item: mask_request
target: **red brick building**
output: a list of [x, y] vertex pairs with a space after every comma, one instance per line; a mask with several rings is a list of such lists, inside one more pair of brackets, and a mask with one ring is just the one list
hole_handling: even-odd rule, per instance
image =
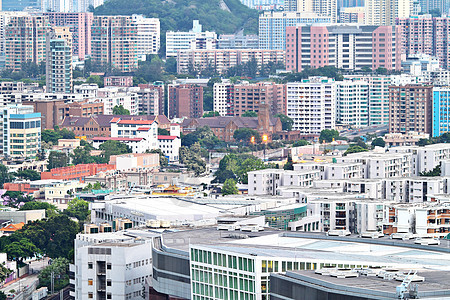
[[183, 85], [169, 85], [168, 90], [168, 97], [169, 109], [168, 114], [170, 119], [175, 118], [180, 118], [184, 117], [191, 118], [201, 118], [203, 115], [203, 87], [198, 86], [194, 85], [187, 84]]
[[50, 171], [41, 173], [41, 179], [46, 179], [69, 180], [78, 180], [84, 183], [84, 178], [87, 176], [93, 176], [99, 173], [115, 169], [115, 165], [105, 164], [82, 164], [74, 166], [53, 169]]

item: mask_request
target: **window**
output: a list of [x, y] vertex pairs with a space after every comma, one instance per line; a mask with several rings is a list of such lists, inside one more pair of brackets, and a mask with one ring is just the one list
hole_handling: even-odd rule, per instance
[[112, 281], [111, 280], [107, 280], [107, 286], [112, 286]]
[[88, 285], [91, 286], [93, 285], [93, 279], [88, 279]]
[[88, 263], [88, 269], [93, 269], [93, 263]]
[[112, 269], [112, 265], [111, 264], [107, 264], [107, 269], [110, 270]]
[[88, 297], [89, 299], [93, 299], [93, 293], [88, 293]]

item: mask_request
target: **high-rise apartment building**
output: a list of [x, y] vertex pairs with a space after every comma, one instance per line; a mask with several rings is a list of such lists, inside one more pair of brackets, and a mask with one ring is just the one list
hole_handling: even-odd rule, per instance
[[[6, 43], [6, 28], [12, 17], [19, 16], [28, 16], [29, 14], [28, 12], [16, 11], [13, 12], [9, 11], [0, 11], [0, 68], [4, 68], [5, 66]], [[0, 3], [1, 5], [1, 0]]]
[[160, 47], [160, 22], [158, 18], [147, 18], [142, 15], [133, 15], [132, 18], [134, 23], [136, 27], [137, 49], [137, 54], [140, 60], [145, 60], [146, 55], [154, 54], [158, 54]]
[[364, 24], [365, 22], [365, 8], [363, 7], [342, 7], [339, 12], [339, 22], [342, 23], [353, 23]]
[[38, 64], [45, 60], [46, 38], [46, 33], [50, 31], [51, 27], [46, 17], [36, 15], [34, 16], [21, 16], [11, 18], [6, 28], [5, 38], [6, 50], [6, 68], [10, 69], [14, 71], [20, 71], [22, 63], [31, 62]]
[[432, 130], [433, 99], [432, 94], [432, 87], [428, 86], [408, 85], [404, 86], [393, 86], [389, 87], [389, 106], [390, 110], [389, 127], [389, 133], [402, 133], [404, 134], [412, 131], [422, 133], [426, 133], [431, 134]]
[[4, 157], [19, 159], [23, 159], [36, 157], [41, 145], [41, 113], [35, 113], [33, 106], [28, 106], [20, 104], [10, 104], [0, 108], [0, 143], [1, 147], [0, 151]]
[[168, 116], [170, 119], [175, 118], [181, 118], [185, 117], [190, 118], [201, 118], [203, 115], [203, 87], [198, 86], [194, 85], [184, 84], [186, 85], [168, 85], [168, 101], [169, 107]]
[[81, 13], [71, 13], [49, 12], [45, 12], [44, 14], [48, 19], [52, 26], [60, 26], [69, 27], [72, 34], [72, 42], [73, 56], [77, 56], [79, 60], [84, 60], [86, 56], [91, 55], [91, 28], [93, 20], [93, 13], [89, 12]]
[[315, 13], [309, 12], [287, 12], [273, 11], [262, 13], [259, 17], [259, 48], [269, 50], [286, 50], [286, 27], [296, 26], [300, 24], [327, 23], [331, 23], [332, 19], [328, 16], [320, 16]]
[[429, 54], [427, 55], [438, 57], [440, 66], [447, 69], [450, 67], [450, 47], [448, 43], [449, 41], [450, 29], [450, 17], [433, 17], [430, 15], [423, 15], [419, 16], [412, 16], [408, 18], [400, 18], [396, 20], [397, 27], [399, 28], [402, 37], [401, 42], [401, 47], [403, 52], [407, 57], [416, 54]]
[[365, 19], [367, 25], [395, 25], [396, 18], [406, 18], [410, 16], [411, 8], [411, 0], [365, 0]]
[[243, 35], [242, 31], [237, 34], [221, 34], [218, 39], [217, 44], [217, 49], [257, 49], [259, 46], [259, 40], [258, 35]]
[[283, 84], [277, 84], [269, 82], [262, 82], [254, 84], [249, 84], [248, 82], [236, 84], [229, 83], [215, 83], [213, 90], [214, 94], [213, 107], [213, 111], [219, 112], [220, 116], [241, 116], [247, 111], [259, 112], [260, 104], [264, 103], [268, 105], [272, 115], [280, 114], [286, 114], [286, 86]]
[[439, 12], [443, 15], [447, 15], [449, 14], [450, 2], [446, 0], [418, 0], [420, 8], [421, 13], [428, 13], [432, 10], [439, 10]]
[[300, 82], [292, 82], [287, 84], [287, 94], [286, 98], [287, 116], [291, 118], [294, 122], [292, 129], [301, 131], [305, 135], [320, 135], [320, 132], [325, 129], [334, 129], [336, 120], [336, 84], [333, 79], [321, 77], [310, 77], [309, 79], [305, 79]]
[[217, 48], [217, 34], [214, 32], [205, 31], [207, 32], [202, 32], [202, 27], [198, 20], [193, 20], [193, 28], [188, 32], [182, 32], [166, 31], [166, 58], [173, 57], [177, 57], [178, 51], [187, 50], [211, 50]]
[[47, 92], [56, 93], [71, 93], [73, 85], [72, 58], [72, 34], [68, 27], [54, 27], [53, 30], [46, 35], [46, 84]]
[[442, 134], [450, 132], [450, 87], [433, 87], [433, 111], [432, 120], [433, 124], [432, 125], [432, 136], [435, 137], [442, 135]]
[[316, 68], [326, 66], [333, 66], [337, 68], [348, 70], [359, 70], [363, 68], [377, 69], [381, 67], [391, 70], [400, 70], [401, 65], [400, 60], [400, 47], [396, 47], [396, 38], [398, 38], [398, 33], [394, 26], [375, 26], [342, 24], [328, 25], [311, 24], [294, 27], [288, 27], [286, 31], [286, 70], [302, 71], [304, 67]]
[[57, 12], [61, 12], [65, 13], [73, 11], [73, 0], [43, 0], [43, 11]]
[[284, 12], [313, 12], [321, 16], [325, 16], [330, 17], [332, 22], [335, 23], [337, 20], [337, 0], [285, 0], [284, 5]]
[[74, 7], [76, 7], [76, 12], [86, 12], [90, 11], [90, 7], [95, 8], [101, 5], [103, 5], [104, 1], [105, 0], [77, 0], [76, 6], [74, 2]]
[[336, 119], [337, 123], [349, 125], [356, 127], [365, 127], [369, 125], [369, 84], [364, 81], [354, 81], [346, 80], [342, 81], [336, 82], [336, 110], [337, 114]]
[[119, 70], [123, 72], [130, 72], [137, 69], [138, 60], [137, 51], [137, 45], [136, 26], [131, 16], [95, 16], [93, 21], [92, 30], [92, 61], [98, 63], [110, 66], [111, 68]]

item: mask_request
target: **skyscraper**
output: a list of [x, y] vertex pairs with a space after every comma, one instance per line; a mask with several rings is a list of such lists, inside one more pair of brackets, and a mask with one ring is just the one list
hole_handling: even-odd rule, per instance
[[131, 16], [95, 16], [92, 27], [92, 58], [93, 62], [100, 63], [123, 72], [129, 72], [137, 69], [138, 60], [137, 49], [136, 26]]
[[396, 18], [402, 18], [409, 17], [411, 9], [411, 0], [365, 0], [365, 17], [367, 25], [395, 25]]
[[11, 18], [10, 23], [7, 25], [5, 34], [6, 56], [6, 68], [16, 71], [21, 70], [21, 64], [27, 62], [33, 62], [37, 64], [45, 60], [45, 52], [46, 44], [45, 40], [46, 34], [51, 28], [47, 18], [43, 16], [36, 16], [23, 16]]
[[145, 56], [151, 54], [157, 54], [160, 48], [160, 22], [158, 18], [147, 18], [142, 15], [133, 15], [132, 18], [136, 26], [137, 40], [137, 54], [139, 58], [145, 60]]
[[46, 83], [47, 91], [53, 93], [68, 93], [72, 92], [72, 82], [73, 84], [72, 75], [72, 35], [68, 27], [55, 27], [51, 32], [47, 33], [46, 38]]

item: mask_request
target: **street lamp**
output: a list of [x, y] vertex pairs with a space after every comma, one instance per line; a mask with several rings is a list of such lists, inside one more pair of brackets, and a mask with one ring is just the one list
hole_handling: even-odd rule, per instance
[[263, 148], [264, 154], [264, 163], [266, 160], [266, 150], [268, 139], [268, 135], [266, 134], [265, 133], [262, 137], [262, 141], [264, 145], [264, 150]]
[[253, 149], [255, 142], [255, 137], [253, 136], [251, 136], [250, 141], [252, 145], [252, 157], [253, 155]]

